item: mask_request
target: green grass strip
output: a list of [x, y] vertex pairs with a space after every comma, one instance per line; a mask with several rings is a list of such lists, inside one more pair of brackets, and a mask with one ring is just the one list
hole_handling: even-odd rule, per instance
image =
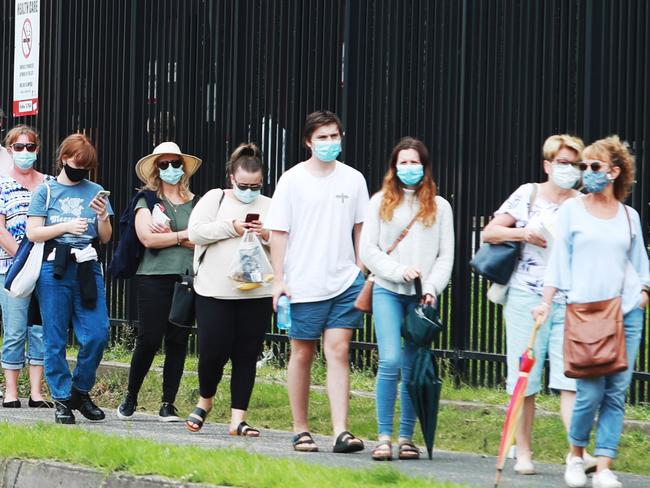
[[333, 468], [287, 459], [269, 457], [258, 454], [251, 454], [240, 449], [208, 449], [160, 444], [148, 440], [124, 438], [89, 432], [80, 429], [40, 423], [30, 426], [14, 426], [0, 421], [0, 458], [20, 458], [53, 460], [91, 467], [107, 472], [121, 471], [136, 475], [159, 475], [182, 481], [251, 488], [298, 487], [382, 487], [387, 486], [416, 488], [420, 487], [451, 488], [463, 486], [457, 484], [409, 477], [390, 467], [356, 470], [345, 468]]

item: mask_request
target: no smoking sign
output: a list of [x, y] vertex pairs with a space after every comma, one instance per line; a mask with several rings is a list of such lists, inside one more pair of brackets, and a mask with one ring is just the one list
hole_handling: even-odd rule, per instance
[[32, 43], [33, 39], [32, 32], [32, 25], [30, 19], [26, 18], [24, 22], [22, 27], [21, 38], [22, 51], [25, 59], [28, 59], [32, 51]]

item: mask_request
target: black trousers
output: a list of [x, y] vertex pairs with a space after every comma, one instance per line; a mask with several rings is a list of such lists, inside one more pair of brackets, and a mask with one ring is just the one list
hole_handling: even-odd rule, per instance
[[229, 358], [232, 363], [231, 388], [231, 408], [247, 411], [256, 376], [256, 361], [262, 349], [265, 333], [270, 324], [272, 313], [272, 298], [226, 300], [196, 296], [196, 312], [198, 332], [199, 356], [198, 368], [200, 395], [204, 398], [213, 398], [223, 375], [223, 369]]
[[190, 329], [179, 327], [168, 322], [168, 318], [173, 296], [174, 284], [179, 279], [179, 275], [138, 275], [137, 280], [137, 293], [139, 317], [139, 326], [137, 332], [136, 343], [130, 366], [128, 392], [137, 397], [145, 377], [149, 370], [156, 354], [160, 350], [164, 338], [165, 356], [163, 372], [163, 388], [162, 401], [171, 403], [175, 401], [183, 372], [185, 359], [187, 352]]

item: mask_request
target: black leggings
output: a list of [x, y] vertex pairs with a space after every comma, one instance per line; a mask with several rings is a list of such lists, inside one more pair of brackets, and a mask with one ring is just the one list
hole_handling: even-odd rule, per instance
[[130, 366], [128, 390], [133, 396], [137, 397], [145, 377], [149, 370], [156, 354], [160, 349], [164, 338], [165, 348], [165, 358], [163, 372], [163, 388], [162, 401], [171, 403], [175, 401], [183, 372], [185, 359], [187, 351], [190, 329], [177, 326], [168, 322], [175, 282], [179, 279], [177, 275], [138, 275], [137, 294], [139, 314], [139, 326], [137, 332], [136, 343]]
[[247, 411], [255, 380], [257, 359], [262, 349], [266, 330], [270, 324], [272, 313], [272, 298], [226, 300], [196, 296], [196, 311], [198, 332], [199, 356], [198, 368], [200, 395], [204, 398], [213, 398], [223, 374], [223, 369], [228, 360], [232, 360], [231, 391], [231, 408]]

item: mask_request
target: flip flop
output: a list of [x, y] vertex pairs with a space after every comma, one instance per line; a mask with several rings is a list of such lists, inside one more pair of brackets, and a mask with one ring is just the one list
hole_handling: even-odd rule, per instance
[[337, 438], [334, 445], [333, 450], [334, 453], [351, 453], [363, 450], [364, 449], [364, 445], [362, 440], [358, 438], [348, 431], [343, 431]]
[[[185, 422], [186, 428], [191, 432], [195, 433], [200, 431], [203, 426], [208, 414], [210, 410], [207, 411], [197, 406], [189, 415]], [[195, 426], [190, 424], [195, 424]]]
[[252, 427], [244, 421], [243, 421], [238, 425], [236, 430], [230, 430], [229, 435], [233, 436], [256, 437], [260, 437], [260, 430]]
[[300, 452], [318, 452], [318, 447], [309, 432], [302, 432], [294, 436], [292, 441], [294, 450]]

